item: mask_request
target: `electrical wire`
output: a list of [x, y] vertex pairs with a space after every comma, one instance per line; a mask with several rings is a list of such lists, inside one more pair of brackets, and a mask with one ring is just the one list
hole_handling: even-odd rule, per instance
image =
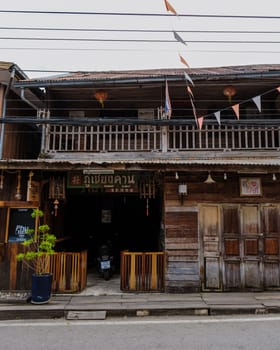
[[[83, 32], [123, 32], [128, 33], [126, 32], [137, 33], [173, 33], [173, 30], [155, 29], [117, 29], [95, 28], [70, 28], [48, 27], [0, 27], [0, 30], [21, 30], [30, 31], [60, 31]], [[254, 30], [176, 30], [177, 33], [193, 33], [228, 34], [279, 34], [280, 31], [271, 31], [262, 30], [264, 31]]]
[[[46, 11], [40, 10], [0, 10], [0, 13], [26, 14], [31, 14], [66, 15], [87, 15], [110, 16], [129, 16], [152, 17], [169, 17], [173, 15], [166, 13], [144, 13], [122, 12], [96, 12], [74, 11], [50, 11], [44, 10]], [[227, 18], [250, 19], [280, 19], [280, 16], [273, 16], [251, 15], [233, 15], [211, 14], [179, 14], [178, 17], [183, 17], [206, 18]]]
[[[177, 39], [170, 40], [166, 39], [162, 40], [158, 39], [112, 39], [90, 38], [45, 38], [39, 37], [41, 38], [31, 37], [0, 37], [0, 40], [17, 40], [40, 41], [67, 41], [90, 42], [122, 42], [141, 43], [139, 42], [148, 43], [178, 43]], [[256, 40], [248, 40], [244, 41], [240, 40], [186, 40], [186, 43], [209, 43], [244, 44], [279, 44], [280, 41], [276, 41], [270, 40], [272, 41]]]

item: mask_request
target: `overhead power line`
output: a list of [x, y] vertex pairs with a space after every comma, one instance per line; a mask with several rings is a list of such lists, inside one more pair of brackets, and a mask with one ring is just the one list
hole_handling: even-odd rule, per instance
[[[95, 28], [70, 28], [48, 27], [0, 27], [0, 30], [9, 30], [42, 31], [60, 31], [83, 32], [120, 32], [129, 33], [127, 32], [136, 33], [173, 33], [173, 30], [155, 29], [117, 29]], [[176, 30], [177, 33], [202, 33], [225, 34], [279, 34], [280, 31], [276, 31], [268, 30], [270, 31], [262, 30]]]
[[[132, 16], [163, 17], [172, 16], [171, 14], [163, 13], [144, 13], [122, 12], [96, 12], [74, 11], [56, 11], [22, 10], [0, 10], [0, 13], [6, 13], [29, 14], [40, 14], [63, 15], [88, 15], [111, 16]], [[271, 16], [249, 15], [232, 15], [210, 14], [180, 14], [179, 17], [183, 17], [214, 18], [228, 18], [251, 19], [280, 19], [280, 16]]]
[[[172, 40], [164, 39], [114, 39], [92, 38], [56, 38], [34, 37], [0, 37], [0, 40], [17, 40], [40, 41], [66, 41], [89, 42], [129, 42], [158, 43], [178, 43], [178, 41], [174, 39]], [[245, 44], [279, 44], [280, 41], [276, 40], [277, 41], [269, 40], [271, 41], [261, 40], [243, 40], [245, 41], [239, 40], [186, 40], [186, 43], [221, 43], [240, 44], [244, 43]]]
[[[0, 47], [0, 50], [10, 50], [43, 51], [74, 51], [72, 52], [79, 51], [89, 51], [87, 52], [93, 51], [126, 52], [154, 52], [152, 51], [159, 52], [174, 52], [174, 49], [154, 49], [132, 48], [76, 48], [66, 48], [58, 47], [60, 48], [50, 47], [18, 47], [14, 46], [12, 47]], [[215, 53], [242, 53], [246, 54], [249, 53], [276, 54], [280, 53], [280, 50], [219, 50], [221, 49], [213, 50], [209, 50], [205, 49], [195, 50], [190, 49], [187, 53], [194, 52], [199, 52], [204, 53], [202, 52]]]

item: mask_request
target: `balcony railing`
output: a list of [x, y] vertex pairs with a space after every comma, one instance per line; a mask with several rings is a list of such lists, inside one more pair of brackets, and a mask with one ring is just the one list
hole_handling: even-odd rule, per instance
[[46, 127], [45, 142], [43, 146], [43, 151], [50, 152], [135, 152], [156, 151], [169, 152], [167, 151], [220, 150], [276, 150], [280, 148], [280, 126], [270, 126], [256, 125], [252, 126], [242, 125], [227, 125], [223, 126], [213, 125], [206, 125], [200, 131], [195, 125], [139, 125], [129, 124], [125, 125], [119, 124], [107, 125], [78, 126], [68, 125], [59, 125], [51, 124]]

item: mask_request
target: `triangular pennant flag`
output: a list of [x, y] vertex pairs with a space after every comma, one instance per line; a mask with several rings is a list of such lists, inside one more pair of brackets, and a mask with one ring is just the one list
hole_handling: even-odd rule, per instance
[[192, 91], [190, 87], [188, 85], [187, 87], [187, 91], [192, 99], [194, 99], [194, 96]]
[[236, 104], [232, 106], [232, 108], [235, 113], [238, 120], [239, 120], [239, 104]]
[[203, 125], [204, 117], [202, 116], [203, 117], [199, 117], [198, 120], [198, 126], [201, 131]]
[[253, 100], [253, 101], [256, 105], [260, 113], [261, 111], [261, 96], [259, 96], [261, 95], [257, 96], [251, 99]]
[[189, 75], [185, 72], [184, 73], [185, 79], [188, 81], [194, 86], [194, 84], [192, 80]]
[[276, 88], [280, 94], [280, 86]]
[[182, 38], [177, 32], [173, 31], [174, 38], [179, 42], [185, 45], [187, 45], [183, 39]]
[[180, 60], [181, 62], [189, 68], [190, 68], [190, 67], [186, 60], [179, 54]]
[[195, 117], [196, 125], [198, 125], [197, 116], [196, 109], [192, 99], [190, 97], [190, 101], [192, 106], [194, 117]]
[[221, 122], [220, 118], [221, 112], [219, 111], [217, 112], [214, 113], [214, 114], [219, 125], [221, 124]]
[[164, 0], [166, 8], [167, 11], [171, 12], [176, 15], [177, 15], [177, 12], [176, 11], [170, 3], [166, 0]]

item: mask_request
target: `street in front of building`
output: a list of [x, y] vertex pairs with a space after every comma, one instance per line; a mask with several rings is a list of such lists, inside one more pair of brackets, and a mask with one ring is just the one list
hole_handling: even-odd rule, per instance
[[222, 350], [251, 349], [258, 350], [268, 348], [272, 350], [278, 350], [280, 337], [279, 332], [280, 316], [231, 316], [229, 317], [188, 317], [130, 318], [110, 319], [103, 321], [78, 321], [52, 320], [20, 321], [0, 322], [1, 349], [9, 348], [14, 350], [53, 349], [68, 350], [81, 348], [85, 350], [130, 349], [152, 350], [157, 349], [179, 349], [204, 350], [209, 349]]

